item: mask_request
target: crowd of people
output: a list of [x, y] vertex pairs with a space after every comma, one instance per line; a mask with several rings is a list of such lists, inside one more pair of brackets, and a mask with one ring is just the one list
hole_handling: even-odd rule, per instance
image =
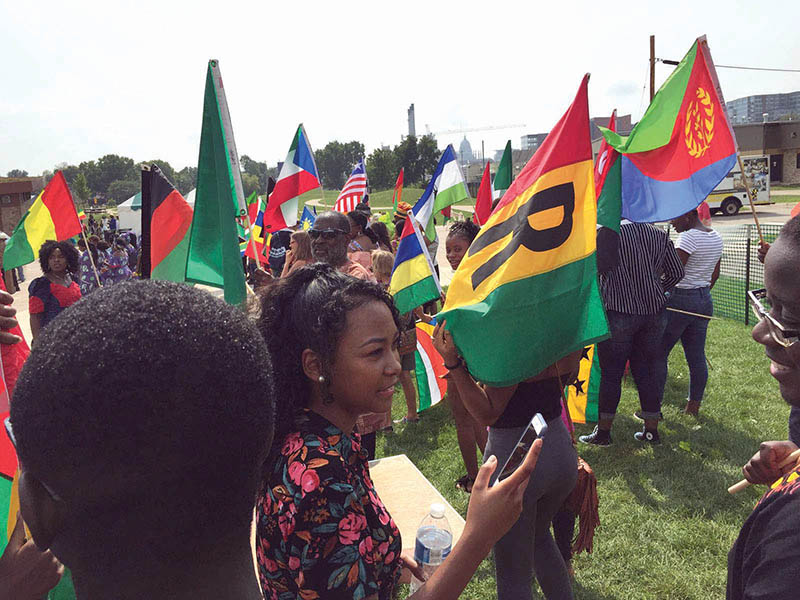
[[[39, 253], [44, 276], [31, 283], [32, 328], [37, 341], [17, 380], [6, 429], [20, 456], [22, 515], [36, 542], [38, 581], [56, 581], [63, 562], [72, 572], [78, 597], [229, 598], [390, 598], [411, 573], [421, 577], [420, 566], [403, 549], [400, 533], [371, 480], [368, 462], [375, 455], [376, 433], [392, 431], [391, 405], [398, 383], [406, 398], [406, 427], [419, 419], [409, 351], [416, 320], [430, 320], [435, 306], [400, 315], [386, 290], [408, 206], [395, 210], [393, 235], [361, 205], [353, 213], [322, 212], [309, 230], [291, 232], [282, 265], [258, 278], [258, 295], [249, 315], [187, 285], [143, 281], [109, 286], [84, 294], [73, 278], [85, 258], [95, 265], [132, 258], [126, 243], [115, 239], [107, 249], [90, 239], [81, 256], [69, 242], [47, 242]], [[498, 599], [531, 598], [534, 576], [547, 599], [573, 598], [568, 551], [575, 515], [559, 533], [559, 516], [576, 483], [578, 458], [564, 406], [564, 389], [576, 378], [581, 351], [562, 358], [533, 378], [501, 389], [476, 382], [444, 322], [438, 322], [432, 339], [448, 371], [448, 400], [466, 473], [455, 485], [471, 494], [464, 533], [449, 557], [413, 598], [458, 598], [483, 558], [494, 549]], [[679, 234], [676, 244], [654, 226], [623, 222], [618, 233], [598, 232], [599, 282], [612, 336], [596, 348], [602, 370], [599, 425], [580, 441], [607, 447], [627, 363], [637, 384], [644, 426], [634, 439], [657, 444], [669, 352], [680, 339], [691, 372], [685, 412], [698, 415], [708, 377], [704, 351], [708, 318], [714, 313], [709, 291], [719, 275], [722, 240], [691, 212], [672, 222]], [[758, 321], [752, 336], [765, 347], [782, 396], [793, 407], [789, 441], [765, 442], [743, 470], [752, 483], [780, 482], [767, 493], [746, 523], [729, 557], [728, 598], [790, 598], [798, 571], [800, 466], [785, 459], [799, 447], [794, 425], [800, 420], [800, 217], [789, 221], [772, 247], [763, 247], [766, 289], [748, 293]], [[538, 441], [511, 478], [495, 480], [533, 414], [542, 413], [549, 427], [545, 442]], [[445, 239], [447, 261], [456, 270], [479, 229], [469, 221], [455, 221]], [[14, 563], [22, 545], [16, 543], [0, 560], [0, 587]], [[0, 293], [0, 327], [13, 327], [10, 294]], [[255, 509], [257, 580], [254, 571], [249, 529]], [[0, 343], [12, 347], [20, 337], [3, 332]], [[119, 360], [130, 368], [107, 370]]]

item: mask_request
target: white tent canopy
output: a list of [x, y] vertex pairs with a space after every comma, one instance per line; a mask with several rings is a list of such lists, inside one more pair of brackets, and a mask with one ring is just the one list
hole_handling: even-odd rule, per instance
[[[119, 229], [128, 229], [133, 230], [139, 237], [141, 234], [141, 191], [118, 206]], [[193, 208], [195, 203], [195, 188], [184, 197], [188, 204]]]

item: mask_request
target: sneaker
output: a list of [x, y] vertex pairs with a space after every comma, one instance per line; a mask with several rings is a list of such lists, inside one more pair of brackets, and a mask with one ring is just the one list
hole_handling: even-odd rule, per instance
[[634, 435], [635, 440], [641, 442], [647, 442], [651, 444], [660, 444], [660, 438], [659, 434], [657, 430], [649, 430], [645, 428], [640, 432], [636, 432]]
[[[634, 417], [640, 421], [644, 421], [645, 420], [642, 415], [642, 411], [635, 411], [633, 415], [634, 415]], [[659, 421], [663, 421], [663, 412], [659, 411], [659, 415], [658, 419]]]
[[579, 437], [579, 442], [601, 446], [608, 446], [612, 444], [612, 442], [609, 431], [604, 430], [600, 430], [598, 426], [595, 426], [594, 430], [590, 434]]

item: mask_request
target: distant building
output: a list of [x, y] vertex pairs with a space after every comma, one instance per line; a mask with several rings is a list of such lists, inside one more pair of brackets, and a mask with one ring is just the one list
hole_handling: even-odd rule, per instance
[[41, 191], [42, 181], [40, 177], [6, 178], [0, 177], [0, 230], [10, 235], [31, 203], [31, 197], [34, 190]]
[[739, 124], [758, 123], [776, 121], [785, 119], [800, 120], [800, 90], [789, 93], [754, 95], [736, 99], [726, 103], [731, 124]]
[[416, 137], [415, 120], [415, 108], [413, 102], [409, 107], [407, 112], [408, 120], [408, 133], [409, 137]]
[[548, 134], [546, 133], [538, 133], [536, 134], [529, 134], [521, 136], [521, 149], [524, 151], [530, 150], [534, 150], [539, 147], [544, 140]]
[[[604, 127], [608, 127], [610, 116], [608, 117], [595, 117], [590, 119], [590, 134], [593, 141], [603, 137], [598, 126]], [[627, 135], [633, 130], [631, 114], [625, 115], [618, 115], [616, 119], [615, 130], [622, 135]]]
[[471, 145], [465, 135], [459, 146], [459, 150], [458, 153], [459, 161], [462, 165], [470, 163], [474, 161], [474, 157]]
[[769, 157], [770, 169], [770, 183], [800, 184], [800, 121], [779, 121], [765, 123], [734, 125], [734, 131], [740, 151], [743, 156], [756, 156], [765, 155]]

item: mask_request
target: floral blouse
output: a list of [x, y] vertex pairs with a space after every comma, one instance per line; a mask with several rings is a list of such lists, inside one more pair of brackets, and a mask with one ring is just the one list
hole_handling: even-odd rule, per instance
[[378, 496], [370, 477], [365, 451], [361, 448], [359, 434], [348, 435], [316, 413], [307, 410], [301, 415], [298, 430], [286, 436], [277, 462], [257, 503], [257, 557], [260, 577], [265, 596], [269, 600], [360, 599], [377, 594], [381, 600], [389, 598], [400, 574], [400, 556], [402, 545], [399, 531]]

